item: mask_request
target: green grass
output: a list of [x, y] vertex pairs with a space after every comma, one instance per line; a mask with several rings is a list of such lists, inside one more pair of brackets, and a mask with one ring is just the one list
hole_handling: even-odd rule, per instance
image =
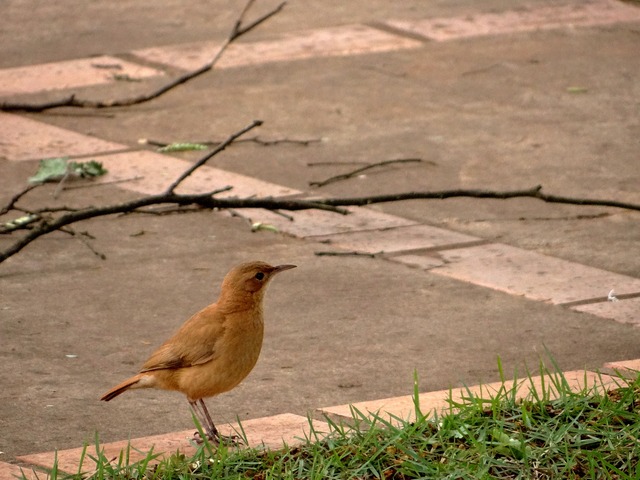
[[491, 397], [484, 398], [470, 394], [461, 402], [450, 401], [450, 411], [439, 416], [425, 415], [415, 400], [416, 420], [411, 422], [380, 415], [367, 415], [353, 409], [354, 422], [350, 427], [329, 421], [331, 433], [327, 436], [313, 431], [302, 445], [273, 451], [254, 449], [240, 451], [203, 445], [192, 458], [177, 454], [159, 462], [152, 451], [143, 461], [129, 464], [126, 450], [116, 461], [110, 463], [101, 455], [99, 445], [86, 449], [84, 470], [93, 473], [66, 477], [54, 469], [50, 478], [139, 479], [211, 479], [242, 478], [258, 480], [275, 479], [376, 479], [440, 478], [461, 479], [555, 479], [587, 478], [640, 479], [640, 379], [626, 380], [620, 375], [618, 388], [603, 392], [585, 389], [579, 392], [572, 392], [562, 374], [545, 372], [549, 381], [524, 400], [517, 400], [515, 387], [504, 387]]

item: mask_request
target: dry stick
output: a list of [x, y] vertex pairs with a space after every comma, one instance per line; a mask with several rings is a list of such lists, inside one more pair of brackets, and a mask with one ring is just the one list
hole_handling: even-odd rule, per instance
[[95, 182], [91, 179], [88, 183], [84, 183], [73, 185], [64, 186], [63, 190], [71, 190], [75, 189], [95, 187], [102, 186], [106, 186], [116, 184], [124, 183], [132, 181], [140, 180], [145, 177], [141, 175], [139, 175], [128, 178], [121, 179], [109, 181]]
[[246, 26], [242, 27], [243, 18], [255, 0], [249, 0], [243, 9], [230, 34], [213, 58], [208, 63], [197, 69], [186, 73], [170, 81], [164, 85], [151, 92], [134, 97], [116, 100], [100, 101], [77, 99], [75, 93], [61, 99], [48, 102], [36, 103], [4, 102], [0, 103], [0, 110], [9, 111], [23, 111], [38, 112], [58, 107], [101, 108], [128, 106], [139, 104], [155, 99], [172, 89], [193, 79], [212, 69], [232, 42], [278, 13], [284, 8], [286, 2], [283, 2], [274, 9]]
[[26, 186], [19, 192], [12, 197], [9, 201], [0, 211], [0, 216], [5, 214], [14, 209], [15, 204], [25, 195], [30, 191], [42, 185], [42, 183], [37, 183], [35, 184], [31, 184]]
[[[307, 146], [312, 143], [318, 143], [322, 141], [322, 138], [297, 139], [282, 138], [268, 139], [262, 139], [257, 136], [243, 139], [239, 139], [234, 143], [247, 143], [252, 142], [264, 146], [270, 146], [287, 143]], [[171, 145], [171, 143], [169, 143], [151, 139], [139, 140], [139, 143], [162, 148]], [[223, 142], [214, 140], [207, 140], [205, 141], [189, 141], [184, 143], [198, 144], [200, 145], [215, 146], [219, 145]]]
[[631, 210], [640, 211], [640, 204], [608, 200], [589, 199], [551, 195], [542, 192], [542, 185], [537, 186], [527, 190], [500, 191], [469, 189], [459, 189], [429, 192], [408, 192], [397, 194], [380, 195], [365, 197], [343, 198], [332, 198], [317, 200], [316, 202], [334, 206], [361, 206], [378, 203], [420, 199], [443, 199], [455, 197], [489, 198], [498, 199], [505, 199], [521, 197], [535, 198], [548, 203], [558, 203], [578, 205], [605, 206]]
[[151, 195], [120, 204], [98, 207], [89, 207], [81, 210], [69, 212], [51, 221], [43, 219], [24, 236], [0, 253], [0, 263], [17, 253], [37, 238], [74, 223], [92, 218], [134, 211], [146, 206], [170, 203], [181, 205], [197, 205], [203, 208], [211, 209], [246, 208], [262, 208], [270, 210], [278, 209], [291, 210], [301, 210], [313, 208], [331, 211], [344, 214], [349, 213], [345, 210], [313, 201], [276, 199], [271, 197], [259, 198], [230, 198], [220, 199], [212, 197], [213, 192], [198, 194], [178, 194], [171, 192], [165, 192], [160, 194]]
[[366, 165], [366, 166], [359, 168], [347, 173], [334, 176], [322, 181], [315, 181], [309, 182], [309, 186], [315, 186], [319, 187], [342, 180], [348, 179], [365, 171], [373, 168], [397, 163], [422, 162], [422, 159], [416, 158], [405, 158], [401, 159], [396, 159], [388, 160]]
[[375, 253], [356, 251], [316, 251], [313, 255], [320, 256], [364, 256], [372, 258], [375, 258], [376, 256], [385, 253], [381, 251]]
[[640, 204], [636, 204], [607, 200], [597, 200], [548, 195], [541, 192], [541, 185], [530, 189], [509, 191], [471, 190], [460, 189], [431, 192], [410, 192], [393, 195], [383, 195], [353, 198], [340, 198], [309, 200], [280, 199], [268, 197], [262, 198], [213, 198], [215, 191], [201, 194], [178, 194], [170, 192], [143, 197], [129, 202], [103, 207], [90, 207], [77, 211], [69, 212], [51, 221], [43, 219], [24, 236], [0, 254], [0, 263], [18, 252], [37, 238], [76, 222], [92, 218], [120, 213], [132, 212], [146, 206], [170, 203], [181, 205], [194, 205], [210, 209], [257, 208], [291, 210], [317, 209], [328, 210], [344, 214], [349, 212], [338, 207], [347, 206], [361, 206], [370, 204], [413, 199], [440, 199], [461, 197], [505, 199], [523, 197], [535, 198], [550, 203], [558, 203], [615, 207], [625, 209], [640, 211]]
[[239, 131], [231, 135], [217, 147], [205, 155], [184, 172], [167, 188], [166, 193], [172, 193], [178, 185], [193, 173], [197, 169], [206, 163], [211, 158], [224, 150], [239, 137], [245, 133], [263, 124], [262, 120], [254, 120], [253, 122]]
[[358, 165], [370, 165], [370, 162], [358, 161], [347, 161], [343, 162], [337, 161], [319, 161], [315, 162], [307, 162], [307, 167], [328, 166], [337, 166]]
[[67, 227], [65, 227], [58, 229], [61, 231], [68, 234], [74, 238], [78, 240], [86, 247], [96, 256], [103, 260], [106, 260], [106, 255], [96, 250], [87, 240], [84, 236], [90, 236], [85, 233], [79, 233], [72, 229]]

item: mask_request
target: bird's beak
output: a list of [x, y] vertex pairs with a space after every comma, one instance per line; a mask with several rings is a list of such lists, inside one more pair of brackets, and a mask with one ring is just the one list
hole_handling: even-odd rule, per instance
[[274, 274], [287, 270], [292, 269], [297, 267], [296, 265], [286, 264], [285, 265], [281, 265], [275, 266], [272, 272]]

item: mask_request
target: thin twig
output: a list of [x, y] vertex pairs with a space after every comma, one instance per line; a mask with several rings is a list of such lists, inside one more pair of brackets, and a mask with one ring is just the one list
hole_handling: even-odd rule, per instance
[[61, 231], [68, 234], [74, 238], [78, 240], [92, 252], [96, 256], [103, 260], [106, 260], [106, 255], [96, 250], [89, 242], [85, 237], [95, 238], [85, 232], [81, 232], [79, 233], [69, 227], [65, 227], [58, 229]]
[[295, 220], [293, 216], [286, 214], [285, 213], [278, 210], [273, 210], [272, 212], [275, 214], [280, 216], [292, 222]]
[[370, 165], [370, 162], [358, 161], [348, 161], [344, 162], [334, 161], [319, 161], [315, 162], [307, 162], [307, 167], [326, 166], [338, 166], [359, 165]]
[[320, 256], [364, 256], [372, 258], [376, 258], [377, 255], [384, 253], [382, 251], [374, 253], [357, 251], [348, 251], [344, 252], [338, 251], [317, 251], [313, 255]]
[[144, 178], [144, 176], [139, 175], [133, 177], [115, 180], [110, 181], [106, 181], [96, 182], [92, 180], [86, 183], [75, 184], [73, 185], [68, 185], [64, 187], [64, 190], [68, 190], [93, 187], [104, 186], [122, 183], [133, 181], [140, 180]]
[[198, 205], [203, 208], [212, 209], [245, 208], [262, 208], [270, 210], [278, 209], [291, 210], [302, 210], [314, 208], [345, 214], [349, 212], [339, 207], [322, 204], [316, 201], [269, 198], [226, 198], [220, 199], [213, 197], [208, 193], [200, 194], [178, 194], [171, 192], [165, 192], [160, 194], [146, 196], [128, 202], [100, 207], [90, 207], [82, 210], [69, 212], [51, 220], [43, 219], [24, 236], [0, 253], [0, 263], [18, 252], [38, 238], [71, 224], [92, 218], [134, 211], [146, 206], [161, 204]]
[[309, 186], [315, 186], [319, 187], [342, 180], [351, 178], [367, 170], [378, 167], [399, 163], [422, 162], [422, 159], [418, 158], [402, 158], [400, 159], [395, 159], [383, 161], [367, 165], [354, 170], [347, 173], [334, 176], [322, 181], [315, 181], [309, 182]]
[[166, 193], [171, 193], [176, 189], [178, 185], [193, 173], [197, 169], [206, 163], [211, 158], [224, 150], [239, 137], [245, 133], [263, 124], [262, 120], [254, 120], [253, 122], [239, 131], [230, 135], [228, 138], [217, 147], [202, 157], [182, 174], [167, 188]]
[[0, 110], [9, 111], [23, 111], [38, 112], [54, 108], [63, 107], [94, 108], [98, 109], [103, 108], [130, 106], [146, 102], [159, 97], [165, 93], [211, 70], [219, 60], [230, 44], [282, 10], [287, 2], [280, 3], [276, 8], [243, 27], [244, 17], [255, 0], [248, 1], [235, 23], [228, 37], [223, 43], [210, 61], [201, 67], [186, 73], [169, 81], [165, 84], [148, 93], [129, 98], [101, 101], [79, 99], [73, 94], [58, 100], [40, 103], [0, 102]]
[[342, 206], [360, 206], [378, 203], [417, 199], [442, 199], [459, 197], [505, 199], [514, 198], [533, 198], [550, 203], [557, 203], [614, 207], [631, 210], [640, 211], [640, 204], [615, 201], [578, 198], [544, 194], [540, 185], [529, 189], [505, 191], [459, 189], [428, 192], [409, 192], [397, 194], [350, 198], [331, 198], [307, 200], [265, 197], [261, 198], [214, 198], [214, 192], [195, 194], [177, 194], [171, 190], [159, 194], [146, 196], [120, 204], [98, 207], [89, 207], [80, 210], [67, 212], [55, 218], [40, 218], [25, 235], [0, 253], [0, 263], [17, 253], [37, 238], [77, 222], [93, 218], [121, 213], [132, 212], [151, 205], [170, 204], [181, 206], [192, 205], [208, 209], [227, 209], [260, 208], [271, 210], [295, 210], [318, 209], [331, 211], [343, 214], [349, 213]]
[[[322, 141], [322, 138], [299, 139], [280, 138], [270, 139], [263, 139], [256, 136], [237, 140], [233, 143], [256, 143], [263, 146], [272, 146], [286, 143], [307, 146], [313, 143], [318, 143]], [[161, 148], [171, 145], [171, 143], [152, 139], [140, 139], [137, 143], [149, 145]], [[210, 140], [205, 141], [193, 141], [179, 142], [182, 143], [211, 146], [221, 145], [222, 141]]]
[[5, 214], [14, 209], [15, 204], [23, 197], [29, 192], [34, 189], [44, 184], [42, 183], [36, 183], [34, 184], [30, 184], [26, 186], [20, 191], [13, 196], [5, 206], [0, 209], [0, 216]]
[[332, 198], [317, 200], [318, 203], [334, 206], [362, 206], [372, 204], [419, 199], [444, 199], [458, 197], [505, 199], [524, 197], [539, 199], [547, 203], [558, 203], [578, 205], [603, 206], [613, 207], [630, 210], [640, 211], [640, 204], [608, 200], [601, 200], [559, 196], [542, 193], [542, 185], [523, 190], [499, 191], [472, 189], [458, 189], [428, 192], [408, 192], [397, 194], [376, 195], [365, 197], [341, 198]]
[[[285, 1], [269, 12], [265, 13], [264, 15], [259, 18], [255, 20], [245, 27], [243, 27], [237, 23], [234, 29], [235, 34], [232, 38], [233, 41], [240, 36], [252, 30], [263, 22], [268, 20], [275, 15], [279, 13], [285, 6], [288, 3]], [[242, 13], [241, 19], [254, 1], [250, 0]]]

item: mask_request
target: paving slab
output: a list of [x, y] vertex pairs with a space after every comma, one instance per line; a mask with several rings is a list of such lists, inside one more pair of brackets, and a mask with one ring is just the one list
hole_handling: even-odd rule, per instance
[[[164, 392], [136, 392], [108, 405], [96, 401], [102, 391], [136, 370], [152, 348], [166, 338], [189, 315], [215, 298], [215, 284], [232, 264], [253, 258], [299, 264], [299, 269], [272, 287], [266, 307], [268, 323], [263, 355], [251, 376], [237, 389], [214, 400], [216, 420], [248, 419], [289, 411], [302, 416], [319, 405], [338, 405], [410, 394], [414, 369], [435, 389], [497, 380], [496, 355], [502, 356], [506, 372], [537, 364], [547, 348], [564, 369], [597, 368], [605, 362], [638, 357], [640, 329], [583, 312], [409, 267], [397, 259], [420, 259], [416, 252], [392, 259], [314, 256], [325, 244], [267, 231], [251, 232], [247, 221], [207, 212], [161, 218], [134, 216], [98, 219], [77, 226], [96, 237], [91, 243], [109, 259], [102, 263], [78, 241], [65, 235], [46, 236], [1, 266], [1, 337], [12, 340], [1, 344], [0, 431], [0, 448], [11, 462], [16, 455], [78, 447], [98, 430], [106, 441], [182, 430], [190, 424], [184, 398]], [[318, 195], [351, 196], [453, 188], [528, 188], [539, 183], [552, 193], [638, 202], [637, 115], [638, 82], [637, 21], [596, 27], [543, 29], [521, 34], [484, 35], [366, 53], [366, 44], [352, 55], [312, 56], [215, 70], [148, 104], [99, 112], [62, 109], [31, 116], [68, 131], [90, 132], [119, 145], [135, 145], [138, 138], [197, 140], [222, 138], [254, 118], [266, 120], [260, 136], [324, 139], [307, 148], [243, 144], [210, 162], [212, 167], [302, 192], [321, 175], [344, 172], [344, 164], [310, 172], [308, 162], [366, 162], [410, 156], [434, 161], [407, 168], [391, 168], [313, 191]], [[640, 278], [637, 250], [638, 214], [608, 208], [546, 205], [534, 200], [499, 201], [460, 199], [429, 202], [401, 202], [358, 209], [351, 216], [294, 212], [297, 222], [267, 211], [259, 218], [302, 237], [424, 224], [625, 275]], [[83, 1], [42, 6], [26, 0], [10, 3], [0, 22], [5, 35], [0, 62], [9, 67], [109, 53], [224, 39], [238, 11], [220, 2], [162, 2], [151, 11], [128, 2]], [[415, 34], [379, 25], [385, 21], [468, 17], [559, 5], [547, 0], [480, 0], [476, 2], [374, 2], [366, 5], [332, 1], [311, 4], [295, 3], [244, 41], [273, 46], [288, 33], [374, 23], [392, 37], [416, 39]], [[105, 184], [82, 195], [66, 192], [59, 202], [110, 203], [131, 198], [137, 193]], [[2, 196], [20, 186], [35, 163], [0, 160]], [[120, 82], [85, 87], [81, 95], [113, 95]], [[185, 162], [197, 158], [194, 152], [174, 155]], [[596, 298], [602, 298], [611, 288], [606, 280]], [[145, 88], [159, 78], [127, 85]], [[44, 202], [48, 190], [33, 195]], [[23, 159], [41, 158], [37, 150]], [[580, 7], [581, 1], [561, 4]]]
[[16, 115], [0, 112], [0, 156], [12, 161], [21, 161], [56, 157], [67, 156], [84, 156], [116, 151], [128, 150], [127, 146], [84, 135], [62, 128]]
[[[149, 151], [136, 151], [125, 153], [101, 156], [100, 160], [109, 172], [95, 181], [99, 183], [118, 182], [121, 188], [145, 194], [154, 194], [162, 192], [175, 180], [193, 164], [188, 161]], [[294, 189], [205, 165], [197, 170], [184, 181], [176, 191], [180, 193], [202, 193], [230, 186], [232, 190], [217, 195], [221, 197], [244, 197], [257, 196], [261, 197], [272, 196], [277, 197], [301, 193]]]
[[[249, 447], [255, 448], [278, 449], [285, 445], [294, 446], [304, 442], [307, 437], [314, 438], [314, 431], [319, 437], [328, 432], [328, 426], [325, 422], [291, 414], [283, 414], [274, 416], [244, 421], [241, 429], [238, 423], [217, 425], [222, 435], [236, 435], [241, 436], [244, 431]], [[178, 452], [192, 456], [198, 448], [192, 443], [195, 428], [190, 430], [115, 442], [100, 445], [99, 451], [105, 458], [117, 460], [124, 451], [132, 464], [143, 459], [150, 453], [160, 454], [160, 459]], [[89, 472], [95, 470], [95, 464], [89, 459], [89, 455], [99, 456], [95, 445], [86, 446], [87, 456], [84, 457], [84, 463], [79, 465], [86, 447], [19, 456], [18, 461], [47, 468], [52, 468], [57, 458], [57, 467], [60, 471], [68, 473]]]
[[[396, 35], [363, 25], [345, 25], [336, 27], [286, 33], [277, 39], [258, 42], [233, 43], [215, 67], [221, 69], [264, 64], [264, 63], [301, 60], [319, 57], [355, 55], [384, 52], [403, 49], [417, 48], [421, 46], [422, 42]], [[136, 50], [131, 53], [146, 60], [188, 70], [196, 69], [211, 60], [222, 44], [218, 42], [203, 42]]]
[[55, 90], [61, 90], [124, 81], [140, 81], [146, 78], [165, 75], [162, 71], [144, 66], [139, 65], [111, 56], [104, 55], [88, 58], [11, 68], [0, 69], [0, 95], [4, 96], [34, 93]]
[[570, 307], [576, 310], [592, 314], [597, 316], [614, 320], [623, 323], [628, 323], [640, 327], [640, 298], [627, 298], [616, 301], [607, 301]]
[[0, 480], [14, 480], [18, 479], [35, 480], [46, 480], [49, 478], [48, 474], [30, 467], [25, 467], [0, 461]]
[[388, 21], [387, 24], [401, 30], [406, 30], [431, 40], [446, 41], [488, 35], [492, 36], [549, 29], [583, 27], [606, 25], [624, 22], [635, 22], [640, 21], [640, 11], [632, 6], [613, 0], [600, 0], [593, 2], [585, 2], [581, 4], [573, 4], [536, 7], [518, 10], [509, 10], [498, 13], [488, 13], [449, 18], [433, 18], [417, 20]]
[[[462, 402], [471, 395], [483, 398], [491, 398], [504, 391], [511, 392], [515, 389], [515, 398], [521, 399], [531, 397], [533, 391], [542, 397], [542, 392], [546, 392], [551, 400], [558, 397], [558, 388], [552, 383], [560, 379], [552, 375], [536, 376], [515, 382], [512, 380], [449, 390], [419, 393], [419, 405], [422, 412], [429, 415], [446, 413], [454, 410], [451, 402]], [[398, 397], [323, 408], [318, 409], [323, 413], [346, 418], [353, 418], [354, 409], [365, 415], [371, 413], [382, 416], [386, 420], [397, 422], [401, 420], [410, 421], [415, 420], [415, 400], [413, 395]], [[569, 387], [574, 391], [579, 391], [584, 389], [602, 392], [620, 384], [620, 380], [608, 375], [585, 371], [570, 371], [563, 374]]]
[[409, 225], [411, 226], [392, 228], [351, 232], [333, 235], [309, 237], [310, 240], [318, 241], [336, 247], [371, 253], [390, 252], [398, 252], [407, 250], [426, 249], [472, 243], [480, 241], [480, 238], [451, 231], [427, 225]]
[[299, 237], [320, 237], [324, 235], [357, 231], [368, 231], [380, 229], [387, 229], [402, 226], [412, 225], [416, 223], [398, 216], [391, 215], [364, 207], [351, 207], [346, 209], [350, 213], [346, 215], [320, 210], [306, 210], [286, 212], [284, 216], [267, 210], [259, 209], [242, 209], [241, 214], [251, 219], [252, 223], [259, 222], [276, 227], [280, 231]]
[[445, 262], [444, 266], [433, 268], [432, 272], [491, 288], [537, 300], [558, 304], [604, 297], [612, 288], [621, 294], [640, 293], [640, 279], [617, 274], [502, 244], [490, 244], [439, 252]]
[[396, 262], [404, 264], [412, 267], [416, 267], [424, 270], [428, 270], [445, 265], [445, 261], [436, 253], [431, 255], [421, 254], [404, 254], [391, 257], [390, 260]]
[[631, 360], [625, 360], [613, 362], [608, 362], [604, 364], [604, 368], [606, 368], [619, 371], [623, 373], [626, 371], [636, 374], [640, 372], [640, 359], [633, 359]]

